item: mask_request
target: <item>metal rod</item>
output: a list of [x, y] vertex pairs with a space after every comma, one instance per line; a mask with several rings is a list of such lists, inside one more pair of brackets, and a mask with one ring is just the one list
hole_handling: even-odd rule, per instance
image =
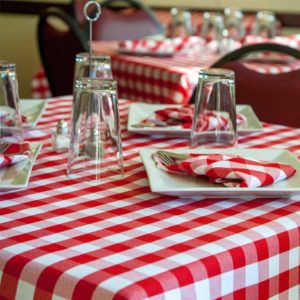
[[[101, 13], [101, 7], [99, 3], [95, 1], [88, 1], [84, 6], [84, 7], [83, 11], [86, 19], [89, 23], [89, 76], [92, 77], [92, 36], [93, 38], [92, 31], [92, 22], [93, 22], [97, 21]], [[95, 10], [93, 11], [92, 12], [93, 17], [89, 16], [88, 12], [88, 8], [93, 5], [95, 6]]]

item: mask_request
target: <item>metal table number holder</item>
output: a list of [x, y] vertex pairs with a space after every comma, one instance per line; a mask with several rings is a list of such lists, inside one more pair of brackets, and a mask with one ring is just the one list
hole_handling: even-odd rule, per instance
[[[100, 4], [96, 1], [88, 1], [84, 6], [83, 12], [86, 19], [89, 23], [89, 73], [91, 78], [92, 76], [91, 64], [92, 62], [92, 29], [92, 23], [98, 20], [101, 14], [101, 8]], [[93, 16], [90, 16], [88, 13], [88, 9], [94, 5], [95, 6], [95, 10], [92, 11]]]

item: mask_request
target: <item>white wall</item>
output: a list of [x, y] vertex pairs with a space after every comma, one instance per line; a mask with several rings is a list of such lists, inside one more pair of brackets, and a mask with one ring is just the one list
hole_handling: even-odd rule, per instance
[[38, 19], [38, 16], [34, 15], [21, 15], [4, 13], [0, 13], [0, 60], [7, 60], [16, 63], [20, 94], [21, 97], [31, 97], [31, 80], [34, 73], [39, 69], [40, 63], [36, 35]]

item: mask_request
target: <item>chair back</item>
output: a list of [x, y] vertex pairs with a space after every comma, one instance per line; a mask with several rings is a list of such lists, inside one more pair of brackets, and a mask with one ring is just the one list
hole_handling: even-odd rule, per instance
[[[160, 34], [163, 33], [163, 27], [154, 13], [149, 7], [137, 0], [105, 0], [100, 3], [101, 7], [101, 14], [99, 20], [93, 23], [93, 40], [109, 40], [138, 39], [148, 35]], [[83, 14], [83, 8], [87, 0], [82, 1], [78, 0], [73, 0], [73, 8], [74, 14], [79, 23], [88, 31], [88, 25]]]
[[75, 57], [77, 53], [88, 51], [88, 43], [86, 38], [79, 28], [75, 20], [65, 12], [57, 8], [48, 8], [40, 17], [38, 27], [38, 40], [41, 59], [48, 79], [51, 92], [53, 96], [72, 94], [75, 62]]
[[215, 68], [217, 68], [222, 67], [225, 63], [242, 59], [246, 57], [247, 56], [258, 53], [269, 52], [275, 52], [280, 54], [284, 54], [297, 59], [300, 59], [300, 52], [298, 49], [290, 47], [285, 45], [274, 43], [260, 43], [256, 44], [253, 44], [244, 46], [233, 51], [228, 53], [222, 57], [210, 67]]
[[[275, 52], [293, 57], [300, 60], [300, 50], [279, 44], [263, 43], [259, 44], [246, 46], [227, 54], [210, 67], [215, 68], [226, 68], [235, 71], [236, 93], [236, 100], [237, 104], [247, 104], [251, 105], [260, 120], [271, 123], [295, 127], [300, 127], [300, 70], [296, 70], [284, 73], [272, 74], [263, 74], [251, 69], [247, 68], [244, 64], [243, 58], [254, 53], [261, 53], [265, 51], [270, 51]], [[191, 101], [194, 103], [195, 91]]]
[[262, 74], [248, 68], [240, 61], [233, 61], [224, 64], [222, 67], [235, 71], [236, 93], [237, 104], [248, 104], [252, 106], [259, 119], [266, 122], [300, 128], [300, 70], [276, 74]]

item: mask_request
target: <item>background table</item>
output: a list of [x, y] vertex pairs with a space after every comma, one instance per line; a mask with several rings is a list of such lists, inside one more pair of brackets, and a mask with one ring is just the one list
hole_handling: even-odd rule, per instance
[[[181, 104], [188, 103], [198, 80], [198, 71], [203, 68], [207, 68], [220, 58], [219, 54], [211, 53], [207, 51], [199, 53], [198, 51], [187, 55], [176, 55], [173, 57], [164, 57], [142, 56], [126, 55], [118, 53], [118, 41], [98, 41], [93, 43], [94, 51], [99, 54], [111, 56], [112, 62], [112, 72], [114, 77], [118, 82], [118, 91], [120, 97], [142, 102], [157, 103], [172, 103]], [[282, 62], [258, 61], [245, 63], [246, 67], [250, 68], [261, 73], [272, 74], [283, 72], [288, 72], [300, 68], [300, 60], [294, 61]], [[42, 98], [49, 97], [50, 94], [47, 81], [43, 71], [39, 71], [35, 76], [32, 84], [34, 98]], [[295, 40], [300, 46], [300, 35], [290, 38]]]
[[[63, 299], [156, 299], [215, 299], [221, 297], [225, 299], [300, 299], [300, 198], [286, 199], [200, 199], [187, 199], [160, 195], [151, 192], [145, 170], [139, 156], [138, 150], [145, 147], [162, 148], [175, 148], [188, 146], [188, 140], [158, 136], [142, 136], [126, 131], [128, 101], [120, 101], [120, 109], [125, 166], [125, 174], [123, 178], [107, 173], [101, 184], [79, 183], [69, 179], [65, 175], [67, 153], [56, 153], [51, 150], [50, 137], [57, 121], [62, 118], [69, 119], [72, 97], [49, 99], [47, 108], [38, 125], [26, 132], [27, 140], [44, 142], [44, 146], [34, 165], [28, 189], [0, 194], [0, 276], [1, 280], [0, 299]], [[239, 138], [240, 147], [274, 148], [287, 149], [300, 155], [300, 130], [281, 126], [264, 124], [265, 131]]]

